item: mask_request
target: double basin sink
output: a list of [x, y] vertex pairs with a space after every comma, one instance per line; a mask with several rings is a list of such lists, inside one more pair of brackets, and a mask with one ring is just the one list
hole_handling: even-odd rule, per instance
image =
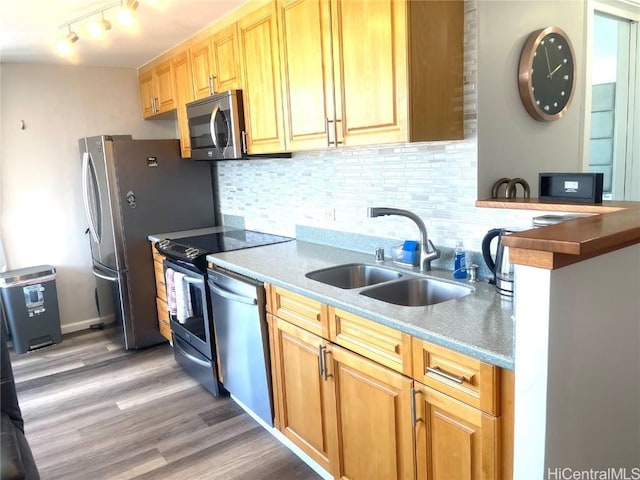
[[474, 289], [468, 286], [435, 278], [413, 275], [379, 266], [358, 263], [341, 265], [313, 271], [306, 274], [307, 278], [343, 289], [361, 289], [358, 294], [388, 303], [404, 306], [427, 306], [463, 297], [472, 293]]

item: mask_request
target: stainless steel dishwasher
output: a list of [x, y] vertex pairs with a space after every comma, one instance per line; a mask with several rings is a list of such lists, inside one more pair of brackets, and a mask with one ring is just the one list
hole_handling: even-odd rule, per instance
[[213, 315], [213, 319], [223, 385], [228, 392], [269, 425], [273, 427], [273, 415], [268, 336], [268, 330], [266, 319], [265, 289], [262, 283], [220, 268], [208, 268], [207, 272]]

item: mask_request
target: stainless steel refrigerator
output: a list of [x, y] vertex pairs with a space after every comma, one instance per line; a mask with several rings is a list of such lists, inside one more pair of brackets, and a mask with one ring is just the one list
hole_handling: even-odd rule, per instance
[[153, 261], [150, 243], [146, 236], [152, 234], [215, 226], [215, 197], [210, 164], [181, 159], [178, 140], [134, 140], [129, 136], [97, 136], [80, 139], [79, 144], [82, 161], [82, 186], [84, 206], [87, 218], [94, 277], [96, 281], [95, 298], [99, 316], [104, 324], [115, 322], [117, 335], [126, 349], [142, 348], [165, 341], [158, 329]]

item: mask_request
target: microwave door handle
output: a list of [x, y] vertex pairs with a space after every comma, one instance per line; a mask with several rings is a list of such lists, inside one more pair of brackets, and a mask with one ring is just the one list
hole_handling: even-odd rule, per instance
[[89, 176], [90, 172], [89, 168], [90, 156], [88, 152], [84, 152], [82, 162], [82, 190], [84, 207], [90, 233], [95, 242], [99, 244], [100, 243], [94, 223], [95, 221], [91, 213], [89, 202]]
[[220, 148], [217, 142], [217, 136], [215, 130], [215, 119], [217, 115], [220, 110], [220, 106], [216, 106], [211, 115], [210, 120], [210, 133], [214, 147], [219, 150]]

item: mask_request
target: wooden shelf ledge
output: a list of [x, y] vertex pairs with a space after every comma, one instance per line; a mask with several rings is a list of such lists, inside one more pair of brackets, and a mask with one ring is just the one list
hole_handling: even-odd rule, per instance
[[556, 212], [587, 213], [596, 214], [553, 225], [510, 234], [503, 239], [504, 244], [510, 247], [510, 263], [526, 265], [549, 269], [556, 269], [625, 247], [640, 243], [640, 202], [618, 202], [608, 201], [601, 204], [575, 204], [552, 202], [536, 199], [517, 199], [498, 199], [480, 200], [475, 203], [479, 207], [535, 210]]

